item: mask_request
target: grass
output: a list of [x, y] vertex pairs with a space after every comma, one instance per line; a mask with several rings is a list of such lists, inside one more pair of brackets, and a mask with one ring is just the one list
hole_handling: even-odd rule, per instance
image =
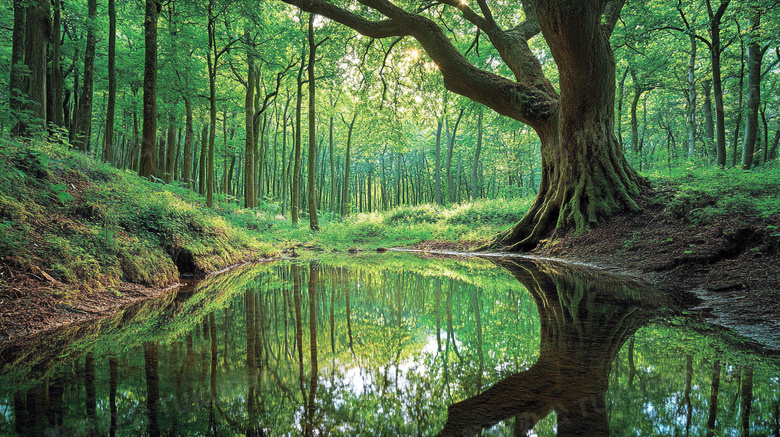
[[725, 216], [735, 217], [750, 221], [762, 222], [780, 217], [780, 168], [773, 166], [758, 170], [722, 169], [708, 166], [698, 168], [692, 167], [678, 168], [669, 175], [651, 174], [650, 177], [658, 191], [657, 201], [666, 205], [667, 212], [672, 218], [696, 225], [705, 225]]
[[179, 187], [158, 184], [98, 162], [61, 144], [40, 141], [23, 142], [4, 138], [0, 144], [0, 245], [0, 259], [8, 268], [6, 279], [15, 272], [33, 271], [40, 277], [89, 288], [114, 286], [120, 282], [129, 282], [158, 287], [177, 282], [180, 272], [207, 272], [262, 255], [274, 256], [278, 251], [248, 231], [227, 221], [222, 210], [213, 211], [202, 207], [194, 194]]
[[17, 273], [35, 275], [40, 280], [57, 281], [82, 288], [113, 287], [123, 281], [158, 287], [177, 282], [180, 273], [214, 271], [243, 260], [278, 256], [280, 247], [303, 246], [342, 251], [352, 248], [367, 250], [410, 245], [424, 241], [482, 242], [521, 218], [533, 199], [482, 200], [446, 207], [434, 205], [405, 206], [385, 212], [354, 214], [343, 219], [334, 213], [322, 212], [319, 217], [321, 230], [315, 233], [308, 228], [308, 218], [304, 215], [297, 226], [280, 217], [279, 204], [264, 202], [257, 208], [241, 208], [230, 198], [217, 195], [214, 208], [207, 208], [203, 197], [176, 183], [166, 185], [138, 177], [134, 172], [118, 170], [71, 149], [64, 144], [42, 140], [23, 141], [5, 138], [0, 140], [0, 262], [7, 269], [0, 281]]

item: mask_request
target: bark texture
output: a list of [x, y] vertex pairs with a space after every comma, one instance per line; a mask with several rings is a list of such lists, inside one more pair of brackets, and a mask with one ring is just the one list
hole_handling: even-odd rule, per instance
[[143, 122], [141, 142], [141, 152], [139, 168], [139, 175], [143, 177], [155, 176], [157, 170], [157, 149], [156, 145], [157, 125], [157, 110], [156, 93], [157, 71], [157, 19], [161, 6], [158, 0], [146, 0], [144, 25], [145, 29], [145, 63], [143, 97]]

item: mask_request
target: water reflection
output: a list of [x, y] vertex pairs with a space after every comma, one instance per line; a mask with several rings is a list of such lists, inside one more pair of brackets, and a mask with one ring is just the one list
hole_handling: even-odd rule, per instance
[[277, 264], [244, 269], [206, 281], [198, 287], [132, 306], [113, 318], [64, 330], [20, 345], [0, 345], [0, 355], [7, 364], [0, 371], [0, 435], [214, 435], [466, 435], [485, 431], [498, 435], [647, 435], [651, 434], [768, 435], [778, 430], [779, 380], [775, 361], [758, 361], [712, 338], [671, 327], [690, 317], [681, 315], [681, 304], [639, 282], [571, 266], [502, 260], [499, 268], [485, 260], [382, 260], [384, 264]]
[[537, 305], [541, 326], [540, 356], [537, 362], [527, 370], [513, 374], [497, 383], [484, 392], [450, 406], [447, 422], [439, 435], [471, 435], [513, 417], [515, 435], [524, 435], [553, 410], [557, 413], [557, 435], [609, 435], [606, 395], [611, 364], [626, 340], [648, 321], [663, 303], [664, 297], [641, 283], [570, 266], [538, 265], [534, 263], [508, 260], [501, 262], [530, 293]]

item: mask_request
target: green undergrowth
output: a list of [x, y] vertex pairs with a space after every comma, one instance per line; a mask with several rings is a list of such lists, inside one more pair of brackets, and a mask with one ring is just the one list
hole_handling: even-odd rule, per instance
[[66, 145], [37, 140], [24, 142], [5, 138], [0, 140], [0, 261], [9, 267], [9, 272], [30, 272], [40, 278], [89, 287], [111, 287], [123, 281], [158, 287], [176, 282], [180, 273], [208, 272], [266, 254], [275, 255], [275, 249], [226, 217], [230, 211], [202, 207], [200, 198], [179, 186], [156, 183], [96, 161], [81, 153], [70, 150]]
[[345, 250], [352, 248], [371, 250], [381, 247], [403, 247], [426, 241], [460, 242], [461, 247], [475, 246], [482, 243], [521, 218], [534, 198], [482, 200], [454, 205], [447, 207], [428, 204], [401, 207], [382, 212], [352, 214], [342, 219], [330, 212], [319, 215], [320, 231], [314, 232], [308, 228], [308, 217], [303, 217], [297, 226], [286, 221], [274, 220], [258, 226], [265, 239], [278, 241], [284, 245], [300, 244], [330, 250]]
[[731, 169], [721, 169], [707, 166], [700, 168], [682, 168], [675, 170], [668, 176], [650, 175], [656, 186], [658, 194], [656, 201], [661, 202], [666, 206], [667, 213], [673, 218], [687, 222], [693, 225], [704, 225], [725, 217], [734, 217], [752, 221], [769, 221], [780, 217], [780, 168], [770, 167], [751, 170]]

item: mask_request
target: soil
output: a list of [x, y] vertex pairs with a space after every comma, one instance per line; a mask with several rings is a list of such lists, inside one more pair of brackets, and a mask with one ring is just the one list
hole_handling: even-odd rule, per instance
[[[633, 273], [671, 292], [694, 294], [701, 300], [697, 308], [714, 322], [733, 330], [780, 352], [780, 242], [767, 231], [767, 226], [780, 223], [778, 218], [759, 220], [736, 216], [724, 217], [704, 225], [693, 225], [670, 215], [656, 194], [656, 202], [646, 200], [641, 213], [613, 218], [598, 225], [586, 233], [556, 236], [540, 246], [531, 255], [588, 263], [596, 267]], [[112, 310], [124, 304], [158, 295], [165, 291], [131, 284], [122, 284], [112, 291], [74, 291], [33, 266], [15, 271], [9, 265], [0, 265], [0, 342], [18, 338], [37, 332], [88, 319], [110, 315]], [[430, 252], [463, 251], [478, 246], [480, 242], [451, 242], [427, 241], [415, 245], [411, 248]], [[286, 252], [285, 258], [298, 256], [296, 250], [307, 251], [316, 249], [297, 245]]]

